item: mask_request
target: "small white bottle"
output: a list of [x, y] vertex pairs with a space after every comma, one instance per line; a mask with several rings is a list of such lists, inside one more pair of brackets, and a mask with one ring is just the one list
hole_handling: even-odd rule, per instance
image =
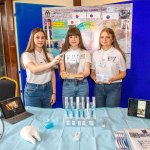
[[70, 126], [70, 120], [69, 117], [70, 119], [69, 114], [69, 104], [68, 97], [65, 97], [65, 124], [68, 126]]
[[86, 97], [86, 118], [89, 119], [90, 119], [90, 106], [89, 97]]
[[90, 106], [90, 104], [89, 97], [86, 97], [86, 109], [89, 110]]
[[95, 97], [92, 97], [92, 108], [95, 109], [96, 107], [96, 102]]
[[97, 121], [96, 118], [97, 120], [96, 115], [96, 101], [95, 97], [92, 97], [92, 117], [94, 122], [94, 126], [96, 126]]
[[76, 109], [80, 109], [80, 98], [78, 97], [76, 97]]
[[70, 97], [70, 108], [71, 110], [75, 108], [74, 107], [73, 97]]
[[74, 113], [75, 110], [72, 111], [72, 116], [71, 120], [72, 126], [76, 126], [76, 123], [75, 112]]
[[81, 97], [81, 108], [84, 109], [85, 109], [85, 102], [84, 97]]
[[69, 106], [68, 97], [65, 97], [65, 116], [68, 117], [69, 117]]
[[68, 97], [65, 97], [65, 109], [68, 109], [69, 108], [69, 104]]
[[82, 126], [86, 126], [86, 119], [85, 106], [85, 101], [84, 97], [81, 97], [81, 108], [80, 112], [81, 116], [80, 114], [81, 118], [81, 122]]
[[81, 117], [80, 104], [80, 98], [78, 97], [76, 97], [76, 120], [77, 126], [81, 126]]
[[69, 118], [70, 116], [71, 125], [74, 126], [76, 125], [75, 116], [75, 111], [74, 106], [73, 97], [70, 97], [70, 111]]

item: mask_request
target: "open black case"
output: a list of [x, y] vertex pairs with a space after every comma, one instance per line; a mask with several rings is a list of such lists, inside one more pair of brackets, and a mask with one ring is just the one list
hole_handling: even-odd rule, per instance
[[133, 98], [129, 98], [128, 101], [128, 115], [130, 116], [134, 116], [144, 118], [150, 118], [150, 101], [146, 100]]

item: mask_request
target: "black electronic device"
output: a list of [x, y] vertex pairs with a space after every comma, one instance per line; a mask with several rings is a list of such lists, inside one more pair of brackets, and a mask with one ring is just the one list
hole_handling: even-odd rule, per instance
[[21, 97], [12, 97], [14, 98], [10, 98], [5, 100], [0, 101], [0, 105], [2, 112], [3, 115], [5, 120], [10, 123], [13, 124], [18, 122], [33, 115], [33, 114], [26, 111], [21, 99]]
[[128, 101], [128, 115], [130, 116], [134, 116], [144, 118], [150, 118], [150, 102], [149, 100], [139, 99], [133, 98], [129, 98]]

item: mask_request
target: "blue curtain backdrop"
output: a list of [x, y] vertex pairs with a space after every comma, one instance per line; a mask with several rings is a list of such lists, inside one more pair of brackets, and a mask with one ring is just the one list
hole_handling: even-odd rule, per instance
[[[149, 100], [150, 98], [150, 91], [149, 93], [150, 85], [150, 66], [149, 68], [150, 62], [150, 49], [149, 51], [150, 45], [150, 40], [149, 36], [150, 30], [149, 24], [150, 26], [150, 2], [147, 0], [134, 0], [136, 1], [132, 1], [133, 5], [133, 15], [132, 38], [132, 44], [131, 65], [131, 69], [128, 69], [126, 78], [123, 80], [122, 89], [122, 99], [120, 105], [122, 107], [127, 107], [128, 103], [128, 98], [131, 97], [142, 99], [145, 99]], [[36, 27], [42, 27], [42, 7], [55, 7], [53, 6], [47, 5], [31, 4], [19, 3], [15, 3], [16, 12], [15, 17], [16, 15], [17, 34], [18, 38], [18, 49], [19, 57], [24, 50], [25, 50], [29, 37], [31, 30]], [[57, 101], [55, 105], [55, 107], [61, 107], [62, 105], [62, 82], [59, 75], [58, 70], [56, 70], [57, 84]], [[19, 72], [21, 75], [22, 85], [22, 89], [24, 89], [26, 77], [25, 72], [22, 68]], [[89, 78], [88, 77], [90, 88], [90, 97], [94, 96], [93, 95], [94, 85], [93, 81]]]

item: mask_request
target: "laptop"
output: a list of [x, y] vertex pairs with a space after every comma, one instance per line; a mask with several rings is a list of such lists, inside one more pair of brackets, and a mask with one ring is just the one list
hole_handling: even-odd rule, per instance
[[21, 97], [12, 97], [14, 98], [10, 98], [5, 100], [0, 101], [0, 106], [5, 120], [10, 123], [13, 124], [14, 124], [29, 117], [33, 115], [33, 114], [26, 111], [21, 99]]

